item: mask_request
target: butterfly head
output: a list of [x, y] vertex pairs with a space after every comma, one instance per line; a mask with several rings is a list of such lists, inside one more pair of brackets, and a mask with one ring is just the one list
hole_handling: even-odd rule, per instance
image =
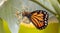
[[30, 12], [28, 12], [24, 11], [23, 13], [22, 11], [22, 16], [26, 16], [30, 14]]

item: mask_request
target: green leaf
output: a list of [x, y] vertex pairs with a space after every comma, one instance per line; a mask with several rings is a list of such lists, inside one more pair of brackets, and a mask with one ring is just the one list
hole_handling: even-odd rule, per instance
[[11, 33], [11, 31], [10, 31], [7, 23], [4, 19], [0, 18], [0, 33]]
[[3, 25], [3, 21], [1, 17], [0, 19], [0, 33], [4, 33]]
[[59, 2], [60, 4], [60, 0], [56, 0]]
[[3, 18], [3, 27], [5, 32], [7, 33], [11, 33], [11, 32], [8, 26], [8, 24]]
[[40, 2], [35, 0], [29, 0], [41, 6], [53, 14], [56, 15], [56, 13], [55, 13], [50, 9], [44, 5]]
[[58, 14], [60, 15], [60, 6], [57, 0], [49, 0], [51, 4]]
[[32, 27], [25, 26], [25, 24], [21, 24], [19, 31], [19, 33], [58, 33], [58, 23], [50, 23], [45, 29], [41, 30], [38, 29], [34, 27], [30, 28]]

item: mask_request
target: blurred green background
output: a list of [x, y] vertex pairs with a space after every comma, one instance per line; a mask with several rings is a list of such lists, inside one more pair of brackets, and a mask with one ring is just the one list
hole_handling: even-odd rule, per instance
[[[0, 33], [33, 33], [31, 32], [36, 33], [58, 33], [58, 26], [59, 28], [58, 23], [59, 23], [56, 17], [51, 13], [47, 11], [47, 10], [40, 6], [35, 3], [34, 3], [29, 0], [0, 0]], [[42, 30], [39, 30], [35, 28], [29, 28], [22, 25], [18, 26], [17, 24], [18, 20], [15, 16], [16, 9], [21, 12], [23, 9], [26, 9], [27, 11], [26, 7], [27, 7], [29, 11], [38, 10], [46, 10], [49, 14], [49, 19], [48, 23], [49, 23], [46, 29]], [[52, 12], [55, 12], [54, 8], [52, 6], [48, 1], [49, 0], [37, 0], [40, 2], [49, 8], [50, 9], [54, 11]], [[2, 5], [1, 6], [1, 4], [2, 4]]]

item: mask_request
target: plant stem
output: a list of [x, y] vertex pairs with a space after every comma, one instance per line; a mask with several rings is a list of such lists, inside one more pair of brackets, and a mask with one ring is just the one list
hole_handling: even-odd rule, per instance
[[46, 6], [39, 2], [35, 0], [31, 0], [31, 1], [36, 3], [37, 4], [41, 6], [50, 12], [55, 15], [58, 15], [55, 13], [50, 9], [46, 7]]
[[60, 4], [60, 0], [56, 0], [59, 2]]

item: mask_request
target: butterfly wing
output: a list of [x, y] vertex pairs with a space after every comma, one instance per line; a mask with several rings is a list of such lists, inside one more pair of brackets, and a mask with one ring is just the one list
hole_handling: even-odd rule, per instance
[[41, 29], [45, 28], [48, 24], [48, 16], [47, 12], [42, 10], [38, 10], [37, 12], [37, 10], [31, 13], [32, 14], [30, 18], [30, 19], [35, 26], [39, 29]]

